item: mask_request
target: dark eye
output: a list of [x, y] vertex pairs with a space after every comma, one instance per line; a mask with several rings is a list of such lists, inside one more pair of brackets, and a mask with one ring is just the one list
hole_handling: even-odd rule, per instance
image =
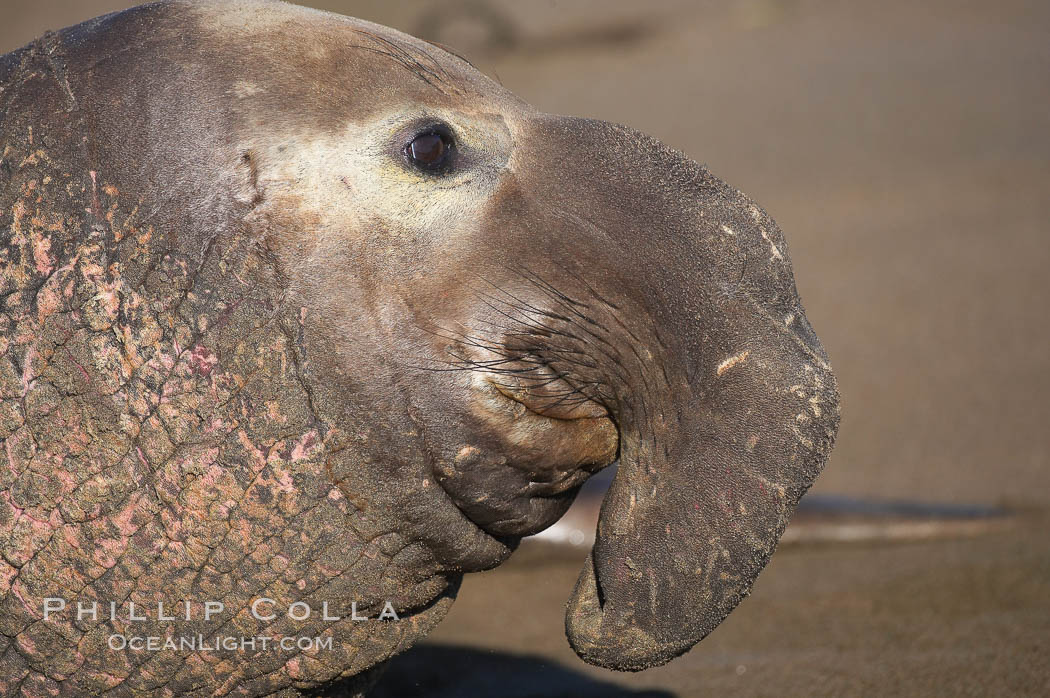
[[414, 137], [404, 148], [404, 154], [410, 164], [418, 169], [431, 173], [441, 172], [447, 169], [450, 163], [455, 144], [450, 130], [445, 125], [435, 125], [428, 128]]

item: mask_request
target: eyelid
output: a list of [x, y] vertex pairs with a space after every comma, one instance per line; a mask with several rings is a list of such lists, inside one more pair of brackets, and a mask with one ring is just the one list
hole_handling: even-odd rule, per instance
[[449, 140], [450, 145], [455, 145], [456, 140], [455, 135], [451, 128], [446, 124], [442, 122], [434, 122], [420, 129], [413, 138], [414, 139], [424, 135], [438, 135]]

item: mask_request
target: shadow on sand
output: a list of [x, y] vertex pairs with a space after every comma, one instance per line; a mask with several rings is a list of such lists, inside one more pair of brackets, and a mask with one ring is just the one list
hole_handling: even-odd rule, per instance
[[538, 656], [481, 650], [464, 646], [424, 643], [393, 659], [375, 687], [368, 694], [369, 698], [474, 698], [492, 696], [509, 698], [675, 698], [675, 694], [661, 690], [633, 690], [591, 677]]

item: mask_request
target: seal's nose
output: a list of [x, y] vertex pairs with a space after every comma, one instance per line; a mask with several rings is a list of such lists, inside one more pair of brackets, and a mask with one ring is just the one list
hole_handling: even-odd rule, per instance
[[566, 628], [571, 645], [585, 661], [614, 669], [637, 670], [667, 662], [709, 634], [744, 597], [772, 553], [799, 498], [817, 477], [831, 450], [838, 424], [838, 393], [828, 359], [804, 316], [781, 231], [751, 200], [681, 154], [632, 129], [601, 122], [551, 117], [543, 122], [544, 153], [558, 153], [559, 187], [544, 191], [574, 224], [572, 239], [549, 241], [560, 253], [587, 261], [574, 267], [593, 297], [607, 299], [608, 313], [599, 319], [611, 331], [617, 388], [610, 410], [620, 430], [619, 469], [602, 505], [594, 547], [566, 609]]

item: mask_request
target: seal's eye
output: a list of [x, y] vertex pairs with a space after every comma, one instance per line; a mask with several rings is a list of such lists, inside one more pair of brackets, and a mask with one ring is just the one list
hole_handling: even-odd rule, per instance
[[410, 164], [419, 169], [429, 173], [442, 172], [449, 166], [455, 145], [451, 132], [446, 126], [440, 124], [429, 127], [414, 137], [404, 148], [404, 154]]

